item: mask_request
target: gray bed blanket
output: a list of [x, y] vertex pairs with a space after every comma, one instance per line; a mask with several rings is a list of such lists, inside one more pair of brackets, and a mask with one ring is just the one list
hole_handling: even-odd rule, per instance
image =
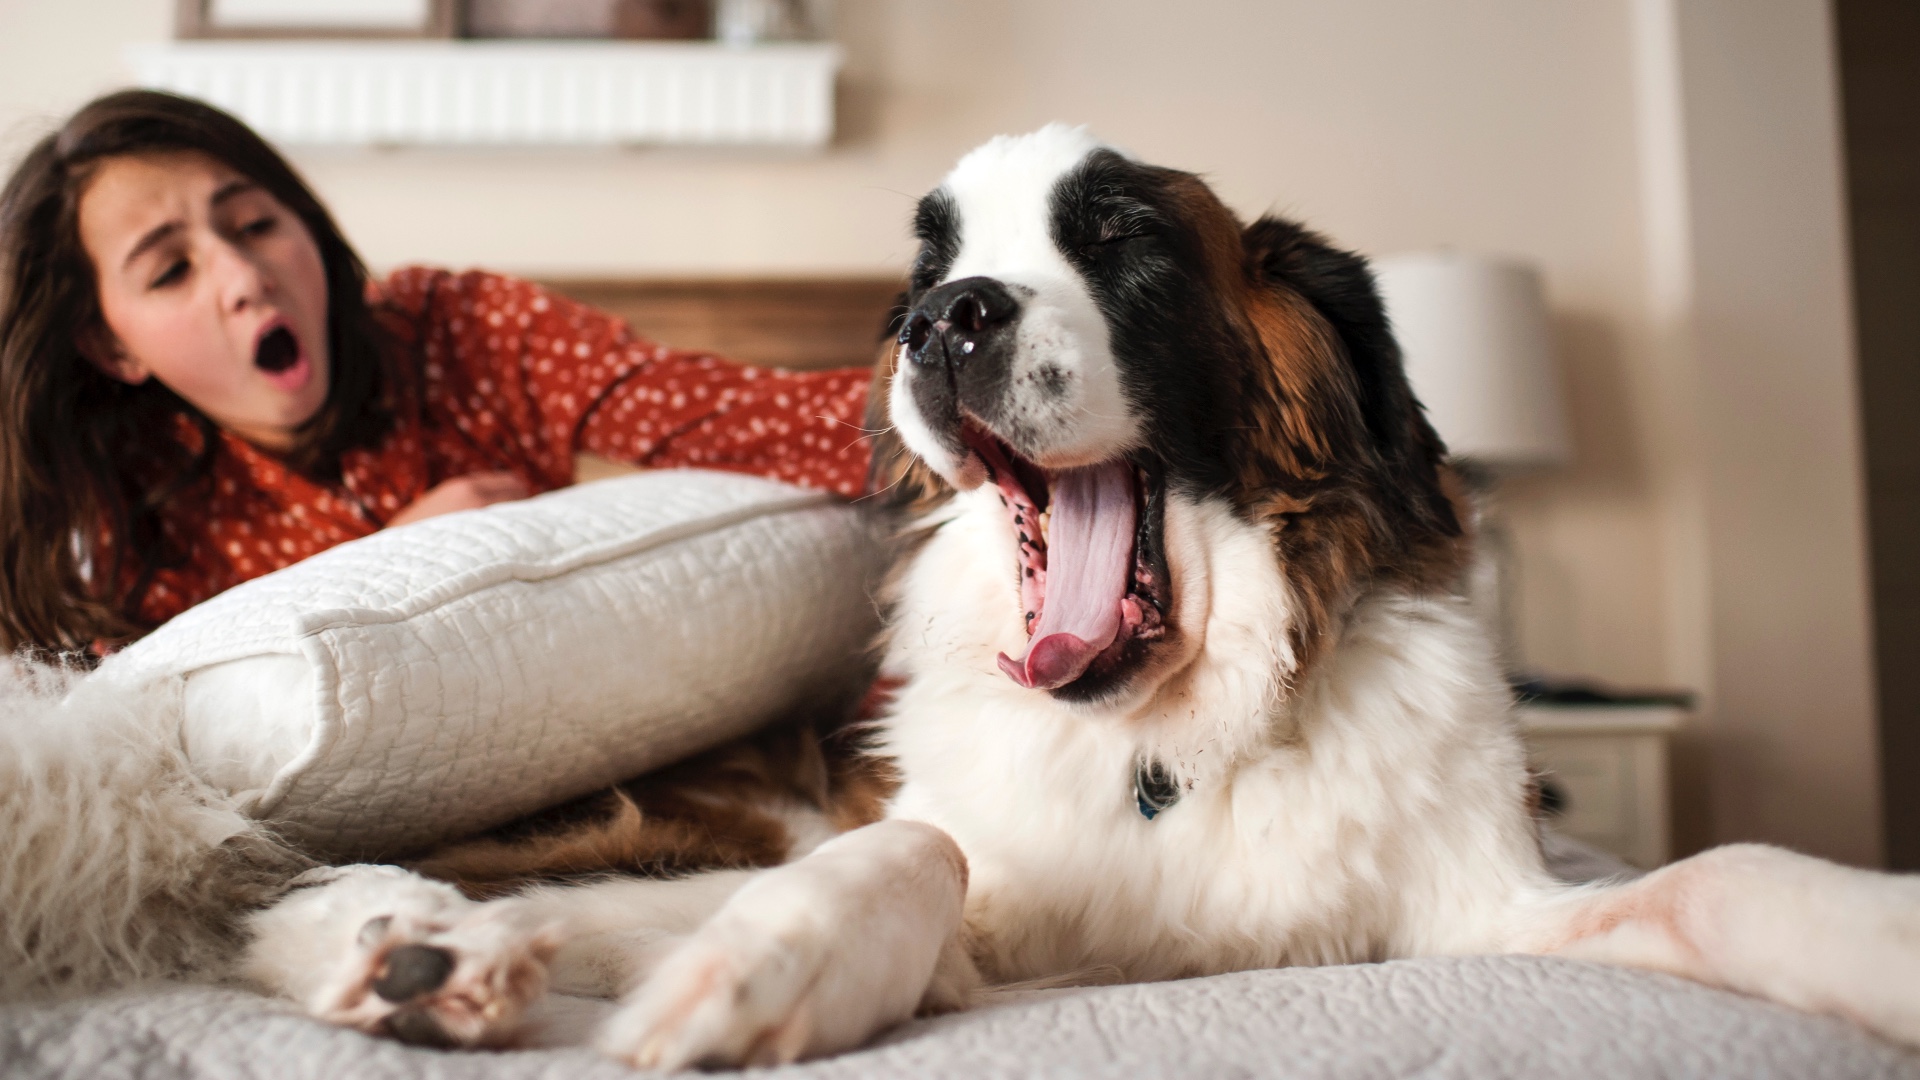
[[[1565, 961], [1508, 957], [1416, 960], [1341, 967], [1253, 972], [1167, 983], [1028, 993], [964, 1013], [910, 1023], [858, 1053], [753, 1075], [804, 1078], [1159, 1077], [1463, 1078], [1730, 1077], [1920, 1077], [1920, 1056], [1867, 1036], [1847, 1024], [1661, 976]], [[22, 1080], [293, 1080], [344, 1076], [360, 1080], [609, 1080], [634, 1074], [585, 1050], [449, 1053], [409, 1048], [308, 1021], [274, 1002], [235, 991], [183, 987], [146, 990], [93, 1001], [0, 1009], [0, 1076]]]

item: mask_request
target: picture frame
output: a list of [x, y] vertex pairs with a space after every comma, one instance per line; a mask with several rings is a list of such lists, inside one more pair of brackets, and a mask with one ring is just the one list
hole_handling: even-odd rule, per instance
[[460, 29], [460, 0], [237, 0], [176, 0], [176, 36], [181, 39], [248, 39], [401, 38], [422, 39], [458, 37]]

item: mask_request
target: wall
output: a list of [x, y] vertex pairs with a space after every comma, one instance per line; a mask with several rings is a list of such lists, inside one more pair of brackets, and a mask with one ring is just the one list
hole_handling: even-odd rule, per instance
[[[911, 204], [963, 150], [989, 135], [1069, 118], [1152, 160], [1203, 172], [1241, 213], [1292, 213], [1369, 253], [1446, 244], [1524, 256], [1544, 267], [1572, 404], [1577, 464], [1509, 485], [1507, 498], [1523, 569], [1519, 618], [1523, 654], [1535, 667], [1631, 684], [1683, 684], [1714, 691], [1713, 620], [1701, 484], [1689, 479], [1691, 417], [1675, 414], [1676, 383], [1691, 379], [1691, 353], [1656, 300], [1657, 252], [1677, 227], [1647, 177], [1649, 116], [1643, 6], [1632, 0], [1547, 5], [1528, 0], [1458, 0], [1440, 6], [1390, 0], [1150, 3], [1145, 0], [839, 0], [840, 37], [848, 48], [837, 145], [819, 156], [675, 151], [481, 154], [423, 151], [299, 154], [298, 159], [374, 264], [429, 261], [547, 274], [841, 273], [900, 270], [911, 253], [903, 225]], [[117, 43], [164, 36], [170, 0], [91, 0], [86, 6], [0, 0], [0, 154], [12, 156], [32, 128], [114, 82]], [[1688, 837], [1752, 833], [1742, 818], [1715, 823], [1717, 738], [1706, 723], [1681, 787], [1698, 790]], [[1809, 782], [1831, 793], [1836, 829], [1793, 834], [1818, 849], [1870, 861], [1874, 840], [1852, 845], [1853, 818], [1834, 807], [1873, 789], [1823, 768]], [[1803, 11], [1815, 0], [1778, 0], [1773, 9]]]

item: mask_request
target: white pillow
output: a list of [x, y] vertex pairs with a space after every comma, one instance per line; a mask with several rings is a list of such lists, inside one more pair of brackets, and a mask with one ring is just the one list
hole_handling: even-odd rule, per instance
[[183, 742], [195, 770], [297, 841], [332, 856], [386, 857], [482, 829], [697, 752], [848, 687], [877, 625], [868, 587], [879, 549], [858, 511], [825, 495], [738, 474], [674, 470], [608, 480], [377, 533], [232, 589], [180, 615], [102, 665], [94, 678], [140, 685], [170, 680], [181, 694]]

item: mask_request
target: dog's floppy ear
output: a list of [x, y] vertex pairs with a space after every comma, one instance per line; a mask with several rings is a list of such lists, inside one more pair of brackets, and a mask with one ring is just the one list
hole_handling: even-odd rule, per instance
[[1310, 303], [1334, 329], [1349, 369], [1368, 438], [1382, 472], [1383, 496], [1421, 523], [1447, 536], [1458, 536], [1461, 526], [1440, 475], [1446, 451], [1413, 394], [1374, 279], [1362, 257], [1333, 247], [1324, 238], [1295, 223], [1265, 216], [1243, 230], [1242, 243], [1249, 273], [1268, 285], [1290, 290]]

